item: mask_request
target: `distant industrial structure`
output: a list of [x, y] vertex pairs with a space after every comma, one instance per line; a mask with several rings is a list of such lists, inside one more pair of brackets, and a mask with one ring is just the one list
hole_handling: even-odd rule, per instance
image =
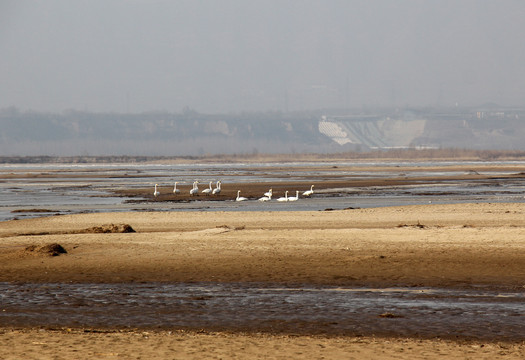
[[505, 137], [509, 137], [507, 145], [516, 148], [514, 136], [523, 128], [519, 119], [525, 119], [525, 109], [503, 109], [491, 107], [475, 109], [448, 109], [444, 111], [413, 109], [398, 110], [390, 112], [341, 115], [322, 115], [318, 123], [319, 132], [341, 146], [351, 146], [363, 149], [423, 148], [456, 147], [490, 147], [502, 148], [506, 145], [500, 140]]
[[195, 111], [185, 111], [181, 113], [158, 112], [134, 114], [95, 113], [72, 111], [58, 114], [46, 113], [22, 112], [14, 108], [0, 109], [0, 155], [138, 155], [197, 155], [263, 153], [332, 153], [348, 151], [365, 151], [373, 149], [423, 148], [443, 148], [525, 150], [525, 109], [513, 109], [487, 106], [476, 108], [446, 108], [358, 109], [352, 111], [332, 110], [305, 112], [278, 112], [223, 114], [202, 114]]
[[319, 132], [327, 136], [340, 145], [350, 144], [357, 145], [361, 145], [371, 149], [405, 148], [414, 147], [414, 141], [424, 133], [426, 123], [426, 119], [411, 119], [409, 120], [373, 115], [360, 116], [353, 115], [349, 116], [322, 116], [319, 122]]

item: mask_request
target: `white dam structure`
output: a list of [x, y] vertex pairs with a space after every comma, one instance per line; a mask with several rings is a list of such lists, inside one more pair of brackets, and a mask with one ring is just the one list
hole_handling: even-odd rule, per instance
[[320, 133], [327, 136], [340, 145], [344, 145], [348, 144], [365, 146], [372, 149], [407, 148], [415, 146], [414, 140], [423, 135], [427, 119], [397, 119], [372, 115], [332, 116], [324, 115], [318, 123], [318, 128]]

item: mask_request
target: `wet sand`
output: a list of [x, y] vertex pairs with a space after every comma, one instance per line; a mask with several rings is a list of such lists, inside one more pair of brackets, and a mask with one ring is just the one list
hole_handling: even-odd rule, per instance
[[[498, 204], [434, 205], [310, 212], [143, 212], [67, 215], [0, 222], [0, 281], [7, 282], [181, 282], [203, 281], [222, 282], [262, 282], [292, 285], [366, 286], [371, 287], [406, 286], [469, 288], [484, 286], [493, 289], [521, 291], [525, 285], [525, 204]], [[479, 358], [519, 358], [525, 351], [525, 343], [487, 343], [430, 339], [400, 339], [394, 334], [386, 338], [289, 336], [272, 333], [212, 333], [158, 331], [146, 334], [141, 330], [123, 332], [109, 329], [109, 333], [93, 333], [91, 329], [18, 329], [4, 328], [0, 332], [0, 353], [10, 354], [5, 358], [67, 358], [73, 352], [87, 356], [138, 358], [142, 356], [194, 358], [231, 357], [301, 358], [324, 357], [335, 358], [433, 358], [438, 355], [445, 359], [472, 357]], [[105, 224], [129, 224], [136, 232], [101, 233]], [[55, 256], [35, 249], [54, 243], [60, 244], [68, 253]]]

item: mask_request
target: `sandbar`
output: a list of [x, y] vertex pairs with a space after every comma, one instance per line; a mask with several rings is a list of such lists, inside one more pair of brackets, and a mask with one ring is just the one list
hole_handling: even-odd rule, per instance
[[[301, 284], [339, 286], [398, 287], [407, 286], [465, 288], [483, 286], [493, 289], [520, 291], [525, 288], [525, 203], [472, 203], [443, 205], [439, 204], [329, 211], [299, 212], [124, 212], [51, 216], [0, 223], [0, 282], [70, 282], [87, 283], [144, 282], [262, 282], [287, 285]], [[363, 359], [430, 358], [440, 355], [443, 359], [476, 358], [520, 358], [525, 350], [523, 341], [514, 343], [454, 341], [438, 339], [404, 339], [398, 338], [293, 336], [263, 333], [216, 333], [206, 332], [156, 331], [107, 329], [100, 333], [91, 329], [26, 329], [0, 328], [0, 352], [4, 358], [69, 358], [77, 354], [107, 358], [153, 356], [157, 358], [232, 358], [236, 357], [285, 358], [359, 358]], [[31, 250], [49, 244], [60, 244], [68, 253], [56, 256]], [[100, 232], [111, 224], [129, 226], [136, 232]]]

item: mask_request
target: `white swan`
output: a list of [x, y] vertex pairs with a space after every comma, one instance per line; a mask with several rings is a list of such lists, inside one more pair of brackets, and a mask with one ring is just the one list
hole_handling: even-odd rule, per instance
[[285, 197], [281, 197], [277, 199], [277, 201], [284, 202], [288, 201], [288, 191], [285, 191]]
[[193, 187], [190, 191], [190, 195], [192, 196], [196, 194], [198, 195], [198, 181], [196, 181], [193, 183]]
[[173, 193], [176, 194], [180, 194], [180, 189], [177, 189], [177, 186], [178, 182], [175, 182], [174, 185]]
[[269, 196], [264, 196], [258, 199], [260, 201], [269, 201], [271, 200], [271, 196], [272, 196], [270, 192]]
[[160, 192], [157, 190], [158, 184], [155, 184], [155, 189], [153, 195], [156, 197], [160, 195]]
[[296, 196], [294, 197], [288, 197], [288, 201], [297, 201], [299, 198], [299, 191], [296, 191]]
[[221, 181], [217, 181], [216, 186], [216, 187], [217, 188], [213, 189], [212, 194], [216, 195], [220, 193], [221, 191]]
[[210, 181], [209, 184], [209, 188], [203, 190], [202, 193], [206, 195], [210, 195], [212, 192], [213, 191], [212, 186], [212, 181]]
[[240, 190], [238, 190], [237, 194], [236, 201], [244, 201], [248, 199], [244, 197], [242, 197], [240, 195]]
[[311, 185], [311, 189], [304, 192], [303, 191], [303, 196], [309, 197], [310, 196], [315, 192], [313, 190], [314, 186], [315, 185]]
[[272, 188], [270, 188], [268, 192], [264, 193], [264, 196], [267, 197], [271, 198], [272, 196]]

